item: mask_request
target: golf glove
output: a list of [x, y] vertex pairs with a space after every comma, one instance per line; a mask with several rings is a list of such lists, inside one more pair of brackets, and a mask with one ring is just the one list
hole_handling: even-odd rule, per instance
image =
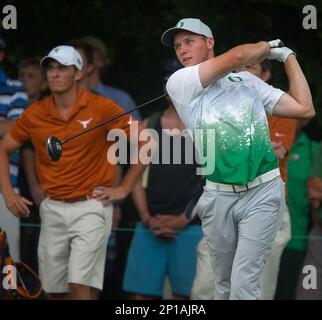
[[270, 48], [269, 52], [267, 56], [267, 59], [273, 60], [277, 60], [281, 62], [285, 62], [290, 54], [292, 54], [296, 55], [292, 50], [284, 46], [284, 44], [280, 39], [276, 39], [268, 42], [271, 49]]

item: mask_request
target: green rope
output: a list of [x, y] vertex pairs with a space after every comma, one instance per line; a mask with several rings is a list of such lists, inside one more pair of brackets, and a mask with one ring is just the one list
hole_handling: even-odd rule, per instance
[[[111, 231], [122, 232], [146, 232], [151, 232], [149, 229], [145, 230], [137, 230], [133, 228], [121, 228], [117, 227], [119, 228], [113, 228], [113, 230]], [[292, 239], [303, 239], [318, 240], [322, 240], [322, 236], [298, 236], [294, 235], [296, 236], [292, 236]], [[32, 223], [20, 223], [21, 228], [22, 227], [29, 228], [40, 228], [40, 224]], [[194, 234], [199, 233], [199, 231], [189, 230], [187, 231], [184, 232]], [[173, 233], [179, 234], [183, 231], [177, 231]]]

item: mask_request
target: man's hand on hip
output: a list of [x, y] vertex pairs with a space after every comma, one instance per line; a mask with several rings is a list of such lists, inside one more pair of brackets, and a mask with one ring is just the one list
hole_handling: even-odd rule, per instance
[[102, 201], [104, 206], [107, 206], [112, 203], [112, 201], [122, 200], [127, 197], [128, 193], [122, 186], [114, 187], [107, 187], [101, 186], [94, 189], [93, 188], [92, 194], [95, 199]]

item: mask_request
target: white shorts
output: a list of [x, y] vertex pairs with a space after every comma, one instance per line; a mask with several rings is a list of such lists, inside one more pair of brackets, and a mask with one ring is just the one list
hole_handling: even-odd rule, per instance
[[94, 199], [71, 203], [67, 203], [63, 201], [57, 201], [46, 198], [41, 204], [40, 208], [41, 228], [38, 250], [39, 273], [44, 289], [49, 293], [64, 293], [69, 291], [68, 287], [68, 283], [80, 284], [102, 290], [103, 285], [105, 262], [108, 238], [110, 234], [112, 225], [112, 205], [104, 208], [101, 202]]

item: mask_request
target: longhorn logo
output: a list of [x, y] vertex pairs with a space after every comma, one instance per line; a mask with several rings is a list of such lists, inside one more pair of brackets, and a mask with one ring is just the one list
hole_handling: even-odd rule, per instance
[[83, 121], [79, 120], [75, 120], [78, 122], [82, 125], [84, 129], [86, 129], [88, 125], [93, 119], [91, 117], [90, 119]]

